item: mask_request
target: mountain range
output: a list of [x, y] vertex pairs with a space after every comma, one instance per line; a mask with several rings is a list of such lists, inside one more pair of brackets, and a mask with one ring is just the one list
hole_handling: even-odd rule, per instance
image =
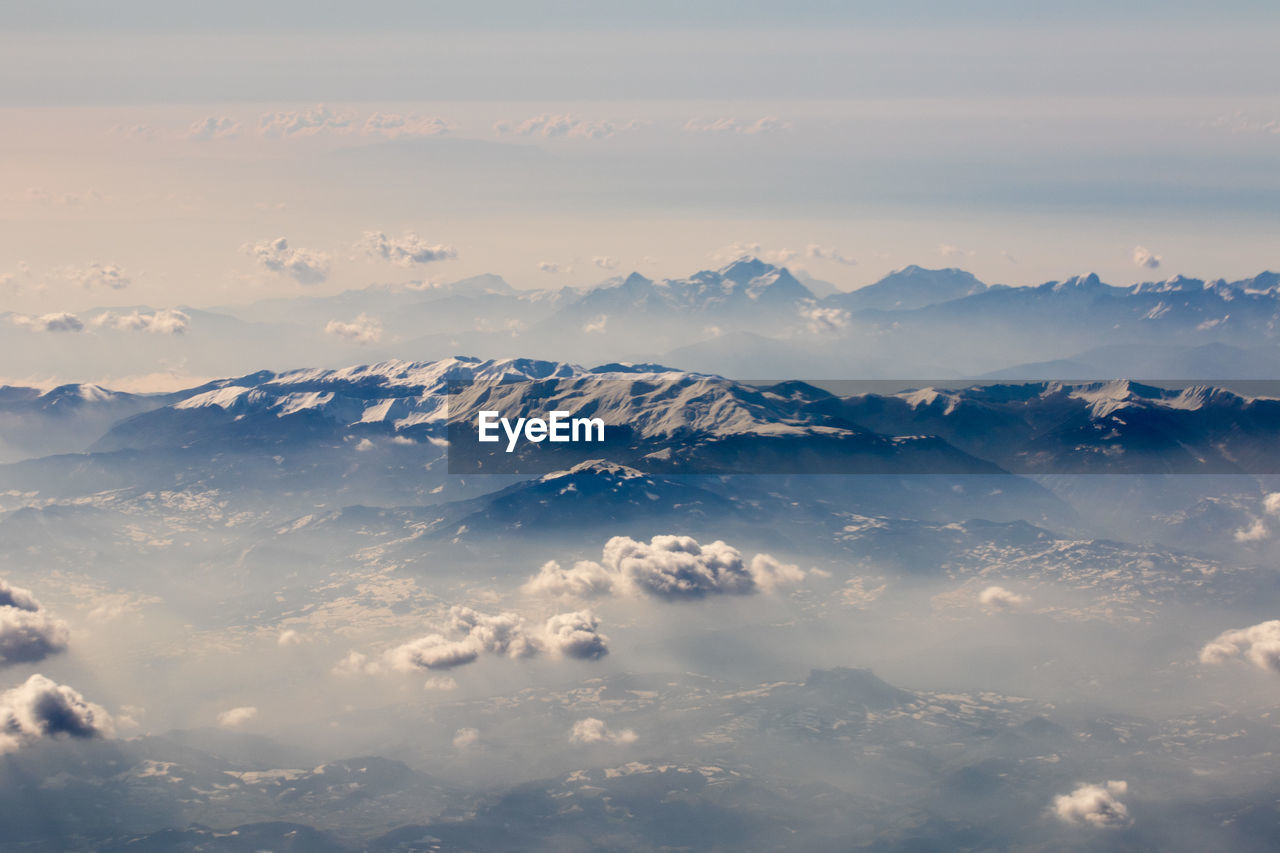
[[1280, 315], [1280, 274], [1269, 272], [1236, 281], [1172, 278], [1119, 288], [1088, 274], [1025, 288], [986, 284], [964, 270], [907, 267], [857, 291], [837, 291], [755, 258], [743, 258], [719, 268], [657, 281], [637, 273], [611, 278], [594, 287], [553, 290], [516, 289], [495, 275], [481, 275], [449, 284], [374, 285], [333, 295], [275, 298], [241, 306], [158, 310], [144, 306], [84, 311], [76, 322], [45, 322], [15, 314], [0, 315], [0, 322], [25, 328], [0, 340], [0, 352], [11, 375], [56, 373], [86, 381], [165, 370], [204, 377], [269, 368], [277, 371], [305, 364], [332, 367], [358, 360], [437, 360], [465, 351], [489, 358], [524, 356], [583, 363], [653, 362], [740, 378], [975, 377], [996, 372], [1009, 378], [1263, 378], [1280, 369], [1275, 327]]

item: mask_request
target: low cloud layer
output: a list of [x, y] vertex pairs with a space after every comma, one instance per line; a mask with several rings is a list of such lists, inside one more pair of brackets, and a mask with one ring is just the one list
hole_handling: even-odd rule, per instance
[[81, 739], [109, 736], [113, 733], [113, 725], [109, 714], [101, 707], [86, 700], [79, 692], [68, 686], [58, 684], [43, 675], [35, 674], [21, 685], [0, 693], [0, 754], [12, 752], [41, 739], [62, 736]]
[[1069, 824], [1104, 829], [1114, 829], [1128, 826], [1131, 822], [1127, 807], [1117, 798], [1127, 793], [1128, 785], [1123, 781], [1108, 781], [1104, 784], [1083, 784], [1068, 794], [1057, 796], [1052, 803], [1052, 812], [1060, 820]]
[[[447, 670], [473, 663], [484, 654], [516, 660], [548, 654], [558, 657], [590, 660], [600, 658], [608, 653], [608, 638], [599, 632], [599, 620], [588, 610], [553, 615], [540, 628], [530, 628], [524, 618], [512, 611], [488, 616], [468, 607], [456, 606], [450, 610], [450, 622], [447, 632], [429, 634], [392, 649], [384, 656], [388, 665], [398, 671]], [[354, 653], [340, 664], [344, 672], [369, 668], [362, 655], [353, 661]]]
[[1271, 620], [1245, 628], [1226, 631], [1204, 646], [1200, 654], [1201, 663], [1220, 664], [1235, 659], [1242, 659], [1263, 670], [1280, 674], [1280, 620]]
[[808, 573], [793, 565], [785, 564], [766, 554], [758, 554], [748, 562], [738, 550], [719, 540], [703, 546], [689, 536], [657, 535], [648, 543], [621, 536], [610, 539], [604, 548], [601, 562], [581, 561], [567, 570], [552, 560], [524, 586], [526, 592], [560, 597], [591, 598], [612, 595], [643, 595], [670, 601], [699, 599], [712, 595], [748, 595], [760, 592], [773, 592], [802, 582]]
[[65, 623], [49, 614], [27, 590], [11, 586], [0, 579], [0, 667], [38, 661], [64, 650], [68, 644], [69, 632]]
[[243, 245], [242, 250], [267, 269], [290, 277], [302, 284], [318, 284], [325, 281], [329, 274], [329, 257], [323, 253], [301, 248], [291, 248], [285, 237]]

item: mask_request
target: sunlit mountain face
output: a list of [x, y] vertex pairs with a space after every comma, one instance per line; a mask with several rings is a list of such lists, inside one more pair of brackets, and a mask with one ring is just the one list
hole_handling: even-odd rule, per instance
[[954, 0], [641, 3], [229, 0], [214, 4], [8, 0], [0, 15], [0, 853], [434, 853], [1256, 851], [1280, 850], [1280, 264], [1275, 237], [1280, 195], [1280, 6], [1247, 0], [1041, 4]]

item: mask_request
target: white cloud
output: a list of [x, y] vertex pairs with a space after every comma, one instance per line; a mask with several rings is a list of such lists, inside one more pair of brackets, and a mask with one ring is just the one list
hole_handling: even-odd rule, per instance
[[542, 261], [537, 264], [537, 268], [544, 273], [555, 274], [562, 272], [561, 266], [557, 263], [548, 261]]
[[813, 334], [824, 334], [836, 332], [848, 326], [851, 316], [848, 310], [831, 307], [819, 307], [815, 305], [810, 305], [799, 308], [799, 314], [806, 322], [808, 330]]
[[450, 120], [434, 116], [375, 112], [367, 118], [362, 128], [362, 134], [368, 136], [381, 136], [389, 138], [437, 136], [451, 132], [455, 126]]
[[208, 116], [193, 123], [184, 135], [187, 138], [202, 141], [207, 141], [234, 137], [240, 131], [240, 123], [228, 117]]
[[1133, 261], [1138, 267], [1152, 269], [1156, 269], [1161, 266], [1162, 258], [1154, 254], [1144, 246], [1137, 246], [1133, 249], [1132, 256]]
[[446, 670], [472, 663], [485, 654], [515, 659], [530, 658], [548, 651], [556, 656], [580, 659], [597, 659], [607, 654], [607, 637], [598, 633], [599, 621], [589, 610], [555, 615], [547, 620], [541, 631], [531, 631], [522, 617], [512, 611], [490, 616], [482, 614], [468, 607], [456, 606], [451, 609], [448, 632], [429, 634], [389, 650], [384, 657], [391, 668], [399, 671]]
[[700, 598], [710, 594], [748, 594], [756, 591], [757, 584], [739, 552], [722, 541], [716, 541], [704, 546], [689, 536], [657, 535], [648, 544], [624, 536], [614, 537], [606, 543], [603, 554], [604, 564], [614, 570], [634, 588], [648, 594], [667, 599]]
[[457, 688], [457, 681], [453, 678], [446, 675], [441, 677], [431, 677], [425, 680], [423, 685], [424, 689], [433, 690], [452, 690]]
[[352, 650], [334, 665], [331, 671], [334, 675], [346, 677], [364, 674], [374, 674], [380, 671], [381, 667], [377, 662], [371, 662], [366, 654]]
[[582, 331], [587, 334], [603, 334], [606, 330], [608, 320], [608, 316], [603, 314], [594, 318], [583, 325]]
[[131, 284], [131, 280], [124, 272], [122, 268], [114, 264], [105, 264], [94, 262], [83, 268], [69, 267], [63, 269], [64, 276], [69, 280], [87, 289], [105, 289], [118, 290], [126, 288]]
[[33, 673], [25, 683], [0, 694], [0, 754], [14, 751], [41, 738], [62, 736], [85, 739], [114, 734], [113, 721], [108, 713], [100, 706], [85, 700], [81, 694], [69, 686], [57, 684], [43, 675]]
[[593, 561], [579, 561], [570, 569], [563, 569], [557, 561], [549, 561], [542, 566], [539, 572], [524, 585], [524, 590], [532, 594], [588, 599], [609, 595], [614, 591], [616, 576], [614, 572]]
[[282, 647], [301, 646], [305, 641], [305, 637], [294, 629], [285, 629], [279, 633], [277, 640], [277, 644]]
[[1069, 824], [1087, 826], [1100, 829], [1122, 828], [1131, 824], [1128, 808], [1117, 798], [1127, 793], [1128, 785], [1123, 781], [1108, 781], [1104, 784], [1083, 784], [1068, 794], [1056, 796], [1052, 805], [1052, 812], [1060, 820]]
[[1207, 664], [1219, 664], [1240, 657], [1261, 669], [1280, 674], [1280, 620], [1271, 620], [1245, 628], [1226, 631], [1204, 646], [1200, 654], [1200, 662]]
[[0, 667], [23, 663], [32, 663], [65, 650], [69, 637], [67, 625], [44, 609], [28, 590], [12, 586], [0, 579]]
[[25, 315], [13, 315], [10, 320], [14, 325], [26, 328], [33, 332], [79, 332], [84, 330], [84, 324], [76, 315], [66, 312], [56, 312], [37, 316]]
[[1018, 609], [1028, 602], [1027, 597], [1018, 594], [998, 585], [992, 585], [982, 590], [978, 597], [979, 603], [985, 608], [995, 611], [1010, 611]]
[[345, 131], [351, 128], [354, 120], [351, 116], [337, 113], [322, 104], [305, 110], [279, 111], [263, 114], [259, 120], [259, 132], [265, 136], [274, 137], [311, 136], [326, 131]]
[[258, 709], [253, 706], [240, 706], [221, 712], [217, 717], [218, 725], [225, 728], [236, 728], [255, 719], [258, 715]]
[[458, 728], [451, 742], [456, 749], [463, 750], [475, 745], [480, 739], [480, 733], [476, 728]]
[[1280, 515], [1280, 492], [1272, 492], [1263, 497], [1263, 508], [1266, 513], [1272, 515]]
[[617, 126], [613, 121], [599, 119], [587, 119], [569, 114], [554, 115], [542, 114], [519, 122], [502, 121], [496, 122], [493, 129], [498, 135], [537, 136], [548, 138], [571, 138], [600, 139], [612, 137], [618, 129], [630, 129], [640, 126], [640, 121], [629, 121]]
[[406, 267], [457, 258], [457, 251], [453, 247], [442, 245], [430, 245], [409, 231], [397, 238], [389, 237], [381, 232], [367, 231], [355, 247], [370, 257], [379, 258]]
[[141, 331], [156, 334], [174, 335], [186, 333], [190, 326], [190, 317], [186, 313], [176, 309], [165, 309], [150, 313], [142, 313], [136, 310], [127, 314], [119, 314], [110, 310], [98, 315], [90, 320], [90, 325], [97, 328], [104, 328], [122, 331]]
[[753, 594], [761, 591], [773, 592], [802, 582], [808, 573], [793, 565], [785, 564], [766, 554], [758, 554], [748, 563], [739, 551], [719, 540], [703, 546], [689, 536], [657, 535], [648, 543], [621, 536], [611, 538], [604, 547], [601, 562], [580, 561], [568, 570], [553, 561], [546, 564], [523, 587], [527, 593], [576, 598], [594, 598], [612, 594], [652, 596], [669, 600], [694, 599], [717, 594]]
[[635, 743], [639, 738], [633, 729], [612, 730], [604, 721], [597, 718], [590, 717], [574, 722], [569, 737], [570, 743], [589, 744], [608, 743], [622, 745]]
[[578, 659], [598, 659], [608, 654], [608, 637], [598, 632], [600, 620], [588, 610], [555, 615], [548, 619], [545, 626], [544, 637], [546, 644], [553, 653], [563, 656]]
[[844, 265], [852, 266], [857, 264], [857, 260], [844, 254], [835, 248], [826, 247], [816, 244], [809, 244], [805, 252], [806, 256], [812, 259], [830, 261]]
[[618, 261], [612, 257], [604, 256], [598, 256], [593, 259], [593, 264], [598, 267], [605, 270], [612, 270], [616, 269], [618, 265]]
[[941, 244], [938, 248], [938, 253], [948, 260], [961, 260], [974, 257], [976, 253], [972, 250], [964, 249], [952, 244]]
[[323, 329], [325, 333], [355, 344], [363, 345], [377, 343], [382, 340], [383, 331], [382, 322], [362, 312], [352, 322], [345, 322], [337, 320], [330, 320]]
[[303, 248], [291, 249], [285, 237], [244, 245], [241, 249], [269, 270], [287, 275], [302, 284], [317, 284], [325, 281], [329, 274], [329, 257], [323, 253]]
[[1263, 520], [1255, 518], [1248, 526], [1240, 528], [1234, 531], [1234, 539], [1238, 542], [1244, 543], [1261, 541], [1267, 539], [1270, 535], [1267, 527]]

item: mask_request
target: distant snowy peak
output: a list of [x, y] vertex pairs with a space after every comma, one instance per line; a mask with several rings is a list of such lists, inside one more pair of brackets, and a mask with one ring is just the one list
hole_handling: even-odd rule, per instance
[[889, 274], [875, 283], [851, 292], [835, 294], [824, 300], [830, 304], [853, 311], [874, 310], [878, 311], [911, 310], [976, 295], [988, 290], [989, 286], [968, 272], [957, 268], [927, 269], [914, 264]]
[[814, 298], [813, 293], [787, 270], [752, 258], [743, 258], [716, 270], [703, 270], [685, 278], [653, 281], [637, 273], [607, 281], [583, 295], [573, 306], [580, 313], [597, 312], [607, 314], [625, 311], [673, 311], [697, 313], [731, 313], [775, 306], [789, 306]]

